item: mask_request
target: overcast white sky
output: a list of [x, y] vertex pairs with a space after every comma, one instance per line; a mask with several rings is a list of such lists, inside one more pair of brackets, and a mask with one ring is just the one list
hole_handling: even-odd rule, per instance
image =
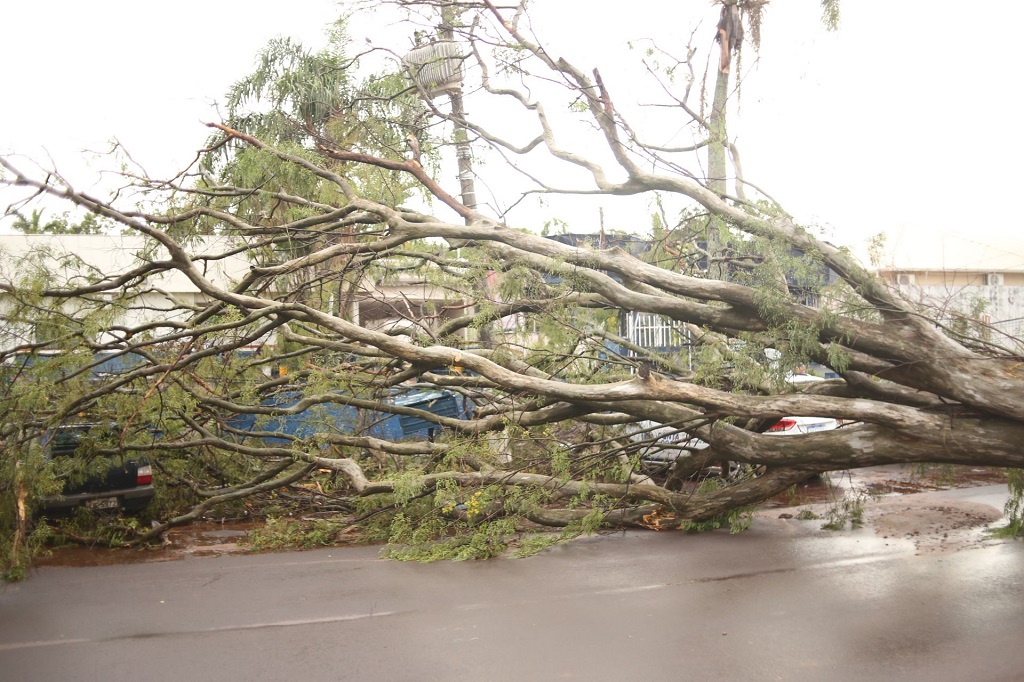
[[[844, 0], [841, 30], [829, 34], [820, 26], [818, 0], [778, 0], [767, 9], [760, 63], [743, 88], [740, 118], [730, 127], [743, 153], [745, 176], [771, 193], [801, 220], [832, 226], [834, 242], [850, 243], [882, 231], [948, 231], [980, 233], [1021, 230], [1020, 218], [1003, 208], [1024, 183], [1020, 159], [1024, 146], [1019, 107], [1020, 57], [1013, 31], [1024, 24], [1024, 4], [1016, 1], [911, 3], [892, 0]], [[103, 150], [110, 139], [117, 136], [140, 162], [157, 175], [179, 169], [207, 136], [201, 122], [217, 118], [212, 105], [234, 81], [252, 69], [256, 52], [274, 35], [294, 36], [311, 45], [321, 42], [324, 27], [339, 14], [335, 0], [292, 0], [287, 3], [232, 3], [191, 0], [157, 4], [123, 0], [97, 0], [93, 2], [5, 3], [0, 8], [4, 61], [0, 76], [6, 98], [0, 109], [0, 153], [18, 152], [39, 159], [48, 153], [71, 178], [86, 182], [82, 150]], [[593, 60], [606, 74], [615, 68], [607, 63], [628, 38], [654, 37], [663, 45], [687, 41], [695, 19], [704, 16], [698, 46], [710, 41], [716, 14], [704, 0], [634, 0], [629, 3], [603, 3], [592, 0], [535, 0], [538, 32], [554, 41], [560, 52], [584, 65]], [[546, 14], [557, 20], [556, 29], [544, 34], [543, 21]], [[607, 11], [614, 7], [630, 10], [612, 19]], [[753, 52], [745, 51], [745, 66], [753, 65]]]
[[83, 150], [104, 151], [115, 136], [131, 151], [134, 158], [157, 173], [177, 170], [203, 142], [209, 132], [200, 123], [218, 119], [212, 104], [223, 97], [230, 84], [252, 71], [257, 53], [273, 36], [294, 36], [311, 43], [322, 40], [324, 27], [339, 15], [333, 0], [290, 0], [286, 3], [255, 2], [242, 4], [212, 0], [177, 0], [169, 4], [123, 0], [95, 0], [88, 2], [57, 0], [53, 2], [7, 2], [0, 5], [0, 26], [4, 26], [3, 59], [0, 75], [6, 102], [0, 108], [0, 152], [18, 152], [37, 159], [51, 154], [61, 170], [74, 177], [85, 177], [79, 164]]

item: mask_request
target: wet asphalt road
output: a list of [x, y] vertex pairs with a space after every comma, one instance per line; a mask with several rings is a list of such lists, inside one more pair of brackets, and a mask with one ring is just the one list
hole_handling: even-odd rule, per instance
[[[879, 538], [870, 530], [834, 534], [819, 531], [816, 523], [761, 519], [745, 534], [626, 533], [586, 539], [530, 559], [420, 565], [381, 561], [376, 548], [339, 549], [88, 568], [43, 568], [25, 583], [0, 588], [0, 678], [7, 680], [415, 680], [419, 681], [592, 680], [1024, 680], [1024, 542], [1003, 542], [952, 553], [916, 555], [911, 541]], [[950, 492], [994, 504], [1005, 497], [1005, 486]]]

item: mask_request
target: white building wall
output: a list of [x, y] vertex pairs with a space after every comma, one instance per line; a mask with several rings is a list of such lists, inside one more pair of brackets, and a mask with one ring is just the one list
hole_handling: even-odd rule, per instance
[[989, 325], [994, 333], [989, 340], [1011, 348], [1024, 344], [1024, 286], [919, 286], [911, 285], [899, 287], [904, 296], [914, 301], [946, 313], [940, 317], [946, 319], [955, 314], [968, 314], [980, 307], [981, 311], [974, 319], [982, 325]]
[[[167, 260], [170, 256], [166, 249], [140, 235], [18, 235], [0, 235], [0, 284], [15, 286], [42, 267], [52, 274], [51, 286], [58, 288], [88, 284], [87, 278], [115, 278], [151, 261]], [[138, 298], [120, 321], [129, 327], [146, 322], [171, 320], [174, 314], [166, 311], [173, 306], [199, 303], [203, 297], [198, 287], [180, 271], [171, 270], [149, 278], [146, 283], [147, 291]], [[248, 272], [249, 262], [243, 252], [227, 259], [196, 263], [206, 277], [219, 286], [226, 287]], [[218, 254], [231, 248], [232, 242], [222, 237], [208, 237], [188, 250], [194, 254]], [[33, 340], [33, 332], [28, 329], [18, 329], [7, 326], [0, 330], [0, 346], [7, 348]], [[9, 311], [12, 304], [9, 296], [0, 293], [0, 311]], [[75, 301], [68, 301], [64, 306], [69, 312], [75, 309]]]

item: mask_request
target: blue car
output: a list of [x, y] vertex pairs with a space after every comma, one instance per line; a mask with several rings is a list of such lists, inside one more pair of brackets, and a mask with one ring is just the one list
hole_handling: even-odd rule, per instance
[[[246, 413], [235, 415], [227, 421], [227, 427], [236, 431], [266, 434], [278, 433], [282, 436], [261, 435], [263, 442], [268, 445], [278, 446], [287, 445], [292, 438], [303, 439], [325, 432], [367, 436], [394, 441], [430, 438], [441, 431], [441, 426], [424, 415], [395, 414], [382, 410], [369, 410], [339, 403], [325, 402], [314, 405], [299, 413], [269, 416]], [[411, 390], [394, 393], [387, 398], [387, 404], [395, 407], [416, 409], [443, 418], [467, 419], [473, 406], [462, 396], [447, 390]], [[297, 404], [304, 397], [300, 391], [289, 391], [273, 395], [260, 402], [261, 407], [288, 408]]]

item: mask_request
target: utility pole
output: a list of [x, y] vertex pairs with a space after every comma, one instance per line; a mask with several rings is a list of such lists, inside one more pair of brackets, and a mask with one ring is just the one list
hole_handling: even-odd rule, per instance
[[[739, 51], [743, 36], [740, 7], [737, 0], [722, 0], [722, 7], [717, 33], [721, 54], [716, 71], [716, 81], [711, 112], [709, 119], [708, 170], [707, 187], [720, 197], [725, 198], [727, 194], [727, 168], [726, 164], [727, 136], [726, 112], [731, 68], [732, 54]], [[707, 228], [708, 277], [716, 279], [724, 279], [727, 270], [713, 259], [722, 256], [727, 245], [723, 242], [726, 232], [722, 219], [712, 215]]]
[[[472, 153], [469, 141], [468, 132], [465, 125], [466, 116], [461, 85], [450, 90], [449, 95], [455, 147], [462, 202], [468, 209], [475, 210], [477, 205], [476, 199], [474, 175], [472, 168]], [[440, 30], [440, 37], [445, 41], [455, 42], [454, 22], [456, 18], [456, 10], [447, 4], [442, 10], [442, 24]], [[467, 225], [473, 221], [468, 216], [464, 219]]]
[[[441, 20], [438, 29], [438, 41], [417, 47], [403, 59], [423, 97], [430, 99], [442, 93], [448, 94], [451, 107], [449, 118], [453, 126], [453, 135], [462, 203], [471, 213], [476, 211], [477, 205], [472, 155], [462, 89], [463, 72], [462, 65], [463, 57], [457, 47], [455, 28], [460, 12], [459, 8], [448, 0], [443, 0], [440, 9]], [[491, 344], [491, 329], [486, 323], [479, 327], [479, 343], [485, 347]], [[486, 273], [479, 282], [481, 301], [488, 297], [488, 277]], [[465, 224], [470, 225], [473, 221], [472, 215], [465, 215]]]
[[[466, 117], [461, 84], [449, 91], [455, 148], [462, 203], [471, 211], [475, 211], [477, 207], [474, 176], [472, 166], [472, 153], [467, 129], [465, 125]], [[451, 5], [446, 3], [442, 10], [442, 23], [439, 36], [445, 41], [455, 42], [454, 24], [457, 17], [457, 10]], [[490, 347], [492, 343], [490, 325], [484, 322], [479, 328], [479, 343], [485, 347]], [[480, 284], [486, 299], [489, 286], [488, 277], [485, 274]], [[468, 215], [464, 219], [467, 226], [472, 223], [472, 216]]]

